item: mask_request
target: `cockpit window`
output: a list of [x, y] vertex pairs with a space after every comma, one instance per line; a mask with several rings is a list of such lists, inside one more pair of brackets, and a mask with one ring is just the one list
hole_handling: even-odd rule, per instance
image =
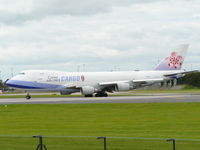
[[22, 72], [18, 74], [22, 75], [26, 75], [25, 74], [24, 72]]

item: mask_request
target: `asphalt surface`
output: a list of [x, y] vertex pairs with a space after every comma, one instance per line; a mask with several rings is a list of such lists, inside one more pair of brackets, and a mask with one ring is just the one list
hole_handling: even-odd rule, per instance
[[14, 98], [0, 99], [0, 104], [66, 104], [66, 103], [70, 104], [74, 104], [93, 103], [168, 103], [187, 102], [200, 102], [200, 95], [184, 94], [161, 94], [157, 95], [153, 95], [137, 96], [121, 96], [101, 97], [94, 97], [90, 98], [80, 97], [75, 97], [55, 98], [33, 98], [28, 100], [24, 98]]

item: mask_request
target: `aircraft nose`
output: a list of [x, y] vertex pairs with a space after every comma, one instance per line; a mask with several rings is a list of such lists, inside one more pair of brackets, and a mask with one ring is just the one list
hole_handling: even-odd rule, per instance
[[10, 79], [6, 81], [6, 85], [12, 87], [14, 84], [13, 80], [11, 79]]
[[20, 82], [17, 80], [9, 79], [6, 83], [7, 86], [16, 88], [20, 86]]

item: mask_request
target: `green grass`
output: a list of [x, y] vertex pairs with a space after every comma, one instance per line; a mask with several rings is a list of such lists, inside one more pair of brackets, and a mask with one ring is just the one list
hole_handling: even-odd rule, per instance
[[[9, 135], [30, 136], [30, 138], [12, 138], [0, 137], [0, 149], [6, 149], [6, 146], [20, 147], [19, 149], [29, 149], [37, 143], [37, 139], [32, 139], [31, 135], [60, 136], [87, 136], [128, 137], [162, 138], [194, 139], [200, 139], [200, 103], [153, 103], [137, 104], [131, 103], [133, 104], [42, 104], [4, 105], [0, 105], [0, 135]], [[53, 149], [65, 149], [62, 147], [72, 147], [69, 149], [102, 149], [102, 140], [96, 140], [96, 138], [69, 138], [45, 138], [46, 144]], [[130, 149], [135, 146], [138, 150], [146, 149], [141, 146], [153, 147], [165, 147], [161, 149], [167, 149], [166, 145], [171, 145], [164, 141], [156, 140], [152, 142], [148, 140], [141, 140], [121, 139], [108, 139], [110, 142], [110, 146], [112, 150]], [[23, 143], [30, 143], [22, 148], [19, 146]], [[81, 148], [81, 145], [86, 146], [85, 148]], [[9, 141], [10, 144], [3, 144]], [[188, 143], [181, 143], [183, 145]], [[58, 147], [55, 146], [57, 142]]]
[[199, 88], [191, 85], [185, 85], [183, 89], [184, 90], [200, 90]]
[[169, 137], [180, 138], [200, 138], [200, 103], [150, 103], [146, 104], [55, 104], [38, 104], [32, 105], [28, 104], [20, 105], [0, 105], [0, 135], [33, 135], [37, 134], [48, 135], [64, 135], [87, 136], [96, 136], [100, 135], [107, 136], [142, 137], [148, 137], [165, 138]]

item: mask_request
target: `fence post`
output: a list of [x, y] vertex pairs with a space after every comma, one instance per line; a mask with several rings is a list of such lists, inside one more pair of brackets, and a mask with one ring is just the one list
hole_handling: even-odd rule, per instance
[[106, 137], [97, 137], [97, 139], [104, 139], [104, 150], [106, 150], [107, 145], [106, 144]]
[[167, 139], [167, 142], [171, 142], [172, 141], [173, 146], [173, 150], [176, 150], [175, 139]]
[[36, 150], [43, 150], [43, 146], [44, 148], [44, 150], [47, 150], [46, 145], [43, 144], [43, 139], [42, 135], [36, 135], [38, 136], [33, 136], [33, 138], [39, 138], [39, 144], [37, 146]]

